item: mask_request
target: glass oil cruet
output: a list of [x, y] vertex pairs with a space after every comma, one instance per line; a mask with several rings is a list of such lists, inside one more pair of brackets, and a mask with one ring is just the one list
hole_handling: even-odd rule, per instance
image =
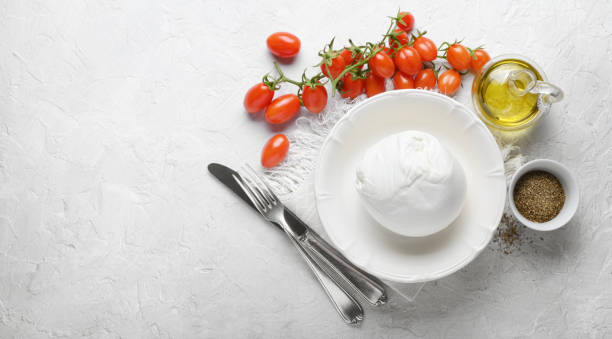
[[475, 77], [472, 89], [472, 95], [474, 106], [481, 119], [490, 126], [502, 130], [520, 130], [532, 125], [543, 115], [550, 111], [551, 104], [562, 100], [563, 92], [560, 88], [546, 81], [546, 77], [542, 70], [532, 61], [524, 57], [515, 55], [503, 55], [489, 61], [483, 68], [482, 72]]

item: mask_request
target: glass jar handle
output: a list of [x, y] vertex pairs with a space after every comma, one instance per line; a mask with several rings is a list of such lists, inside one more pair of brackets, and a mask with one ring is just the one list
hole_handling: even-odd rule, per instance
[[537, 94], [545, 103], [550, 104], [562, 100], [564, 96], [563, 92], [559, 87], [547, 82], [538, 80], [535, 74], [531, 71], [527, 69], [522, 69], [520, 70], [515, 70], [510, 72], [508, 76], [508, 85], [512, 94], [518, 96], [523, 96], [528, 93]]

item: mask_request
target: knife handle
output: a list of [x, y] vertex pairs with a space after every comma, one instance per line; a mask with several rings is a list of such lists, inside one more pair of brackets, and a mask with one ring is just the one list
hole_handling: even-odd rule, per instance
[[289, 234], [287, 234], [296, 248], [308, 265], [323, 288], [336, 310], [344, 321], [348, 324], [358, 324], [363, 318], [363, 310], [360, 304], [340, 285], [335, 282], [319, 265], [320, 262], [311, 256], [306, 249], [303, 248], [294, 237]]
[[377, 306], [384, 304], [387, 300], [387, 295], [382, 283], [378, 279], [359, 269], [328, 243], [312, 230], [308, 229], [303, 241], [308, 249], [322, 261], [324, 265], [335, 272], [345, 283], [349, 285], [371, 304]]

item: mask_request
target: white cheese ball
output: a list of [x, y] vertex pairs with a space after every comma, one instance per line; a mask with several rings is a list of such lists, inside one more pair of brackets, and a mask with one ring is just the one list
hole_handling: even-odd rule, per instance
[[429, 235], [438, 232], [452, 223], [460, 213], [465, 199], [466, 191], [466, 181], [463, 169], [453, 156], [445, 149], [435, 137], [421, 131], [406, 131], [386, 137], [368, 149], [356, 170], [356, 188], [362, 198], [363, 204], [372, 217], [382, 225], [392, 231], [402, 235], [416, 237]]

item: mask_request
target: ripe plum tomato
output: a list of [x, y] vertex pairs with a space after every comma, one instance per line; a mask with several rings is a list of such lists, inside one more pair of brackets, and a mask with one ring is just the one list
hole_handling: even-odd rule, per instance
[[342, 86], [340, 91], [342, 98], [346, 98], [353, 99], [360, 95], [364, 90], [364, 84], [365, 80], [361, 78], [355, 78], [352, 73], [347, 73], [342, 79]]
[[383, 46], [385, 45], [381, 45], [379, 46], [383, 49], [380, 52], [384, 53], [390, 57], [393, 58], [393, 56], [394, 50], [389, 47]]
[[264, 83], [258, 83], [250, 88], [247, 92], [244, 98], [243, 104], [247, 112], [252, 114], [264, 110], [272, 100], [275, 91], [270, 90]]
[[347, 49], [343, 49], [341, 53], [340, 53], [343, 58], [345, 62], [345, 65], [351, 65], [354, 60], [353, 53], [352, 51]]
[[[346, 65], [345, 60], [341, 54], [340, 54], [331, 59], [331, 64], [322, 63], [320, 66], [322, 73], [329, 78], [333, 78], [334, 79], [338, 77], [340, 73], [344, 70]], [[329, 68], [329, 73], [328, 71]]]
[[416, 88], [424, 89], [426, 90], [430, 90], [434, 88], [436, 84], [436, 78], [435, 74], [433, 70], [428, 68], [429, 69], [424, 69], [418, 72], [414, 79], [415, 87]]
[[363, 55], [359, 54], [353, 56], [353, 52], [351, 50], [347, 49], [343, 49], [341, 53], [342, 58], [343, 56], [345, 66], [347, 67], [355, 62], [356, 63], [363, 60]]
[[395, 90], [396, 89], [413, 89], [415, 88], [414, 83], [412, 76], [410, 76], [400, 71], [397, 71], [393, 78], [393, 82]]
[[385, 79], [377, 76], [371, 72], [370, 72], [367, 77], [365, 81], [365, 90], [367, 97], [371, 97], [378, 94], [385, 92], [386, 88], [385, 87]]
[[384, 47], [382, 51], [383, 52], [389, 56], [389, 57], [393, 58], [393, 56], [394, 50], [388, 47]]
[[268, 168], [274, 167], [280, 163], [285, 157], [289, 149], [290, 143], [287, 137], [283, 134], [277, 134], [268, 140], [264, 147], [262, 151], [261, 159], [261, 163], [263, 167]]
[[397, 40], [393, 39], [389, 36], [389, 45], [395, 48], [396, 49], [406, 45], [409, 43], [410, 39], [409, 35], [404, 31], [399, 28], [396, 28], [393, 32]]
[[299, 110], [300, 106], [300, 101], [297, 95], [293, 94], [285, 94], [274, 99], [267, 108], [265, 112], [265, 117], [268, 122], [272, 124], [280, 124], [290, 120], [290, 119], [294, 117]]
[[393, 55], [394, 51], [393, 49], [384, 45], [384, 44], [385, 43], [381, 44], [380, 43], [379, 48], [383, 49], [379, 52], [382, 52], [386, 54], [393, 59]]
[[417, 51], [421, 57], [422, 61], [434, 61], [437, 57], [437, 48], [433, 41], [425, 37], [421, 36], [415, 40], [413, 46]]
[[290, 33], [284, 32], [277, 32], [270, 35], [267, 39], [267, 46], [271, 53], [278, 57], [283, 58], [290, 58], [295, 57], [298, 53], [300, 49], [301, 44], [300, 39], [296, 36]]
[[479, 73], [482, 69], [485, 64], [491, 59], [488, 53], [482, 49], [478, 49], [473, 51], [475, 58], [471, 57], [471, 62], [470, 67], [474, 72]]
[[395, 63], [400, 70], [405, 73], [409, 75], [414, 75], [419, 72], [422, 68], [422, 61], [420, 56], [418, 52], [414, 47], [406, 46], [396, 52], [394, 59]]
[[322, 111], [325, 107], [327, 103], [328, 97], [327, 91], [324, 86], [320, 85], [313, 87], [306, 85], [302, 93], [302, 100], [305, 107], [311, 112], [316, 114]]
[[438, 80], [438, 87], [441, 93], [448, 95], [452, 95], [456, 93], [459, 88], [461, 84], [461, 76], [457, 71], [453, 70], [448, 70], [441, 74]]
[[400, 12], [397, 17], [401, 19], [397, 21], [397, 26], [401, 29], [407, 32], [409, 32], [413, 29], [415, 20], [413, 15], [409, 12]]
[[393, 76], [395, 70], [395, 66], [393, 61], [390, 56], [383, 52], [377, 52], [369, 61], [369, 66], [372, 72], [376, 75], [382, 78], [389, 78]]
[[453, 44], [448, 48], [447, 53], [447, 59], [452, 68], [460, 72], [467, 70], [470, 66], [472, 58], [468, 50], [463, 46], [459, 44]]

